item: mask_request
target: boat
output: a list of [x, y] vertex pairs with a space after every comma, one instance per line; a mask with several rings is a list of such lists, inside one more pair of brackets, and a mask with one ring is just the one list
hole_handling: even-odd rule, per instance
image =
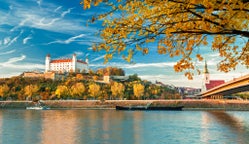
[[49, 110], [50, 108], [46, 106], [44, 104], [43, 105], [41, 100], [40, 100], [39, 100], [35, 102], [35, 106], [27, 107], [25, 108], [28, 110]]
[[51, 108], [44, 106], [35, 106], [31, 107], [26, 107], [27, 110], [49, 110]]
[[177, 111], [181, 111], [184, 106], [116, 106], [116, 110], [149, 110], [147, 111], [152, 110], [168, 110]]

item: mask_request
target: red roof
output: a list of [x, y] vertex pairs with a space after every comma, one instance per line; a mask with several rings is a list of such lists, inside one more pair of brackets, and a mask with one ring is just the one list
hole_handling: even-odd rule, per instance
[[[68, 62], [72, 62], [72, 59], [60, 59], [56, 60], [51, 60], [50, 64], [51, 63], [57, 63]], [[77, 60], [77, 62], [85, 64], [88, 64], [86, 62], [79, 60]]]
[[77, 62], [85, 64], [88, 64], [86, 62], [79, 60], [77, 60]]
[[204, 84], [206, 85], [206, 90], [208, 90], [218, 86], [225, 83], [225, 81], [223, 80], [210, 80], [208, 84]]
[[49, 63], [55, 63], [68, 62], [72, 62], [72, 59], [59, 59], [57, 60], [53, 60]]

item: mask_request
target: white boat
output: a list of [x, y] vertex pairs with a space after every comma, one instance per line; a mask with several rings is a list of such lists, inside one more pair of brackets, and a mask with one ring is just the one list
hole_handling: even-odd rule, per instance
[[49, 110], [50, 108], [49, 107], [41, 106], [35, 106], [33, 107], [26, 107], [27, 110]]
[[35, 106], [27, 107], [25, 108], [28, 110], [46, 110], [50, 109], [50, 108], [44, 105], [43, 105], [41, 100], [39, 100], [39, 102], [38, 100], [36, 104], [35, 102]]

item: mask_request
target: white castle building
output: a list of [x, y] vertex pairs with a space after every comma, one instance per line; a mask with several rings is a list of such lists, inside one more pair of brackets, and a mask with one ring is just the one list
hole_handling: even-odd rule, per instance
[[74, 53], [72, 58], [64, 59], [59, 59], [51, 60], [50, 54], [49, 53], [46, 57], [45, 62], [45, 72], [53, 71], [58, 72], [82, 72], [84, 69], [87, 73], [88, 69], [88, 62], [89, 64], [87, 57], [85, 61], [79, 60], [77, 60], [76, 55]]

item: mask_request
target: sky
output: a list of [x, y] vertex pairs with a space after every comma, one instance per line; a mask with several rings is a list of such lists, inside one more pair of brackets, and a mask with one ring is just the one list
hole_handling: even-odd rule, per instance
[[[90, 69], [96, 70], [96, 69], [109, 66], [121, 68], [125, 70], [126, 75], [138, 74], [139, 77], [153, 82], [158, 81], [171, 85], [178, 86], [201, 88], [202, 84], [202, 75], [195, 75], [193, 80], [188, 80], [183, 73], [175, 73], [172, 66], [176, 63], [176, 59], [172, 59], [164, 55], [158, 55], [155, 48], [146, 56], [138, 54], [134, 57], [135, 64], [130, 64], [125, 61], [119, 56], [115, 56], [111, 62], [104, 64], [104, 52], [93, 52], [91, 46], [93, 41], [94, 42], [100, 41], [100, 37], [96, 33], [101, 29], [101, 22], [97, 22], [93, 24], [87, 24], [88, 20], [99, 11], [104, 11], [104, 8], [92, 8], [89, 10], [84, 10], [80, 4], [80, 0], [14, 0], [8, 1], [4, 0], [0, 0], [0, 78], [3, 78], [20, 75], [23, 71], [32, 71], [36, 70], [40, 71], [44, 71], [45, 67], [45, 55], [50, 54], [52, 59], [67, 58], [71, 58], [74, 53], [78, 56], [76, 57], [83, 60], [88, 56]], [[242, 66], [238, 66], [237, 70], [226, 73], [217, 72], [217, 63], [220, 59], [219, 54], [211, 51], [209, 46], [199, 48], [199, 51], [207, 61], [211, 79], [221, 79], [228, 81], [246, 74], [248, 70]], [[195, 66], [203, 71], [204, 68], [204, 62], [199, 62], [195, 61]]]

